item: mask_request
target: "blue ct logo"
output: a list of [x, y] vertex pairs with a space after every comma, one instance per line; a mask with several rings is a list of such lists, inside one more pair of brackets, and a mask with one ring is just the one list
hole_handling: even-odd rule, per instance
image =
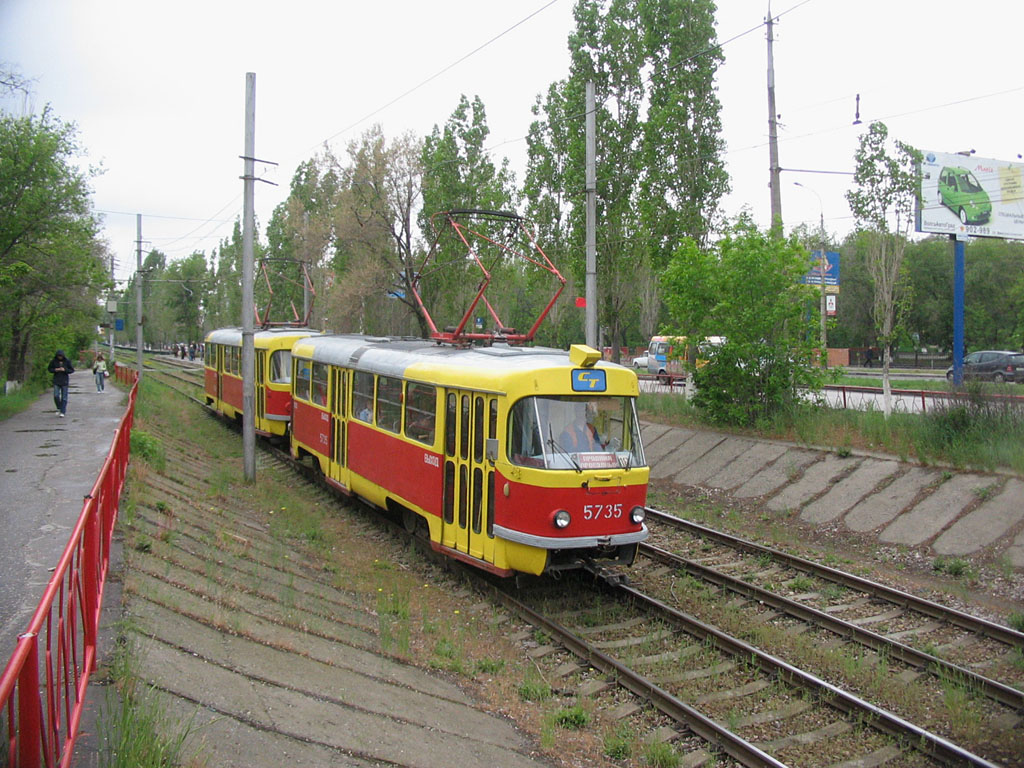
[[578, 392], [602, 392], [606, 391], [606, 371], [601, 369], [585, 368], [587, 369], [574, 369], [572, 372], [572, 390]]

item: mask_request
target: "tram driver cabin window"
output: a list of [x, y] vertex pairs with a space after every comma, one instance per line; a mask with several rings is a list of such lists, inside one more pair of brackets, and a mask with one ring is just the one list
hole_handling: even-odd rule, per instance
[[353, 391], [352, 414], [355, 419], [368, 423], [372, 423], [373, 413], [374, 377], [371, 373], [356, 371], [353, 376]]

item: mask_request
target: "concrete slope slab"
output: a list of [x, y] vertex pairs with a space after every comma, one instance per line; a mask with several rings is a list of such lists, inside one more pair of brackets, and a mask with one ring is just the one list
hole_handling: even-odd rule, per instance
[[830, 522], [839, 517], [880, 484], [894, 475], [899, 469], [899, 463], [892, 460], [882, 460], [867, 458], [860, 463], [852, 473], [835, 484], [827, 492], [804, 507], [800, 516], [805, 521], [820, 524]]
[[796, 448], [788, 448], [773, 462], [765, 466], [734, 491], [734, 495], [740, 498], [750, 498], [768, 495], [773, 493], [796, 477], [800, 476], [808, 466], [820, 459], [820, 454], [813, 451]]
[[683, 469], [676, 475], [674, 482], [683, 484], [718, 487], [717, 478], [728, 465], [738, 456], [748, 451], [753, 444], [748, 441], [736, 438], [727, 438], [715, 446], [704, 455]]
[[1024, 482], [1018, 479], [1009, 479], [999, 494], [983, 501], [980, 506], [958, 520], [934, 542], [933, 547], [938, 554], [945, 555], [960, 555], [970, 553], [989, 545], [1004, 535], [1024, 518]]
[[952, 477], [937, 487], [935, 491], [891, 523], [880, 535], [880, 540], [887, 543], [914, 545], [920, 545], [930, 540], [961, 513], [966, 507], [977, 500], [975, 489], [986, 487], [989, 479], [975, 474], [966, 474]]
[[767, 502], [769, 508], [776, 511], [797, 510], [826, 489], [841, 476], [857, 466], [861, 460], [853, 458], [842, 458], [833, 454], [826, 454], [822, 460], [808, 465], [799, 479], [789, 484]]
[[938, 481], [941, 475], [936, 471], [912, 467], [877, 494], [872, 494], [864, 498], [846, 514], [843, 521], [847, 528], [856, 532], [865, 532], [873, 530], [888, 523], [913, 502], [924, 490]]

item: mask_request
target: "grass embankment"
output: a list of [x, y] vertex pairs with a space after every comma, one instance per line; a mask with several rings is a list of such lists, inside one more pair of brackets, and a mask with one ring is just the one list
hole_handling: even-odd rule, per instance
[[[141, 382], [132, 442], [133, 459], [119, 523], [126, 555], [124, 590], [129, 605], [146, 597], [134, 574], [162, 569], [153, 559], [180, 565], [177, 550], [186, 540], [198, 561], [211, 563], [210, 572], [197, 573], [196, 586], [224, 618], [215, 628], [240, 637], [250, 637], [249, 618], [231, 609], [230, 598], [236, 593], [277, 595], [278, 606], [266, 609], [288, 631], [307, 631], [334, 619], [309, 615], [291, 582], [271, 578], [272, 572], [294, 568], [306, 578], [316, 571], [323, 591], [344, 590], [347, 600], [362, 604], [375, 629], [382, 656], [437, 670], [487, 701], [485, 707], [512, 716], [550, 758], [562, 757], [569, 764], [595, 764], [610, 749], [625, 768], [650, 764], [642, 737], [648, 730], [636, 724], [628, 733], [586, 710], [590, 703], [551, 686], [511, 636], [524, 630], [519, 623], [471, 592], [455, 572], [437, 566], [423, 553], [387, 535], [363, 507], [348, 505], [276, 467], [261, 467], [253, 484], [243, 481], [240, 437], [152, 380]], [[198, 744], [205, 737], [203, 718], [178, 718], [160, 702], [167, 697], [146, 683], [146, 630], [129, 619], [121, 623], [120, 653], [107, 670], [117, 701], [106, 706], [102, 737], [109, 750], [100, 758], [103, 766], [164, 766], [176, 763], [196, 768], [210, 764]], [[219, 583], [220, 572], [250, 574], [255, 569], [266, 577], [258, 582], [232, 586]], [[265, 531], [272, 544], [256, 543], [257, 533], [246, 533], [253, 546], [239, 545], [237, 531]], [[223, 525], [223, 529], [186, 539], [185, 529]], [[667, 768], [678, 763], [678, 756], [673, 760], [655, 763]], [[208, 541], [209, 553], [196, 548]], [[543, 633], [537, 632], [536, 643], [544, 643]], [[302, 654], [301, 642], [291, 650]]]
[[40, 385], [35, 386], [27, 385], [8, 395], [0, 396], [0, 421], [5, 420], [27, 409], [33, 405], [45, 388]]
[[[753, 429], [725, 428], [735, 433], [768, 439], [779, 439], [832, 449], [840, 453], [856, 450], [890, 453], [903, 461], [989, 471], [1008, 471], [1024, 476], [1024, 409], [1019, 404], [984, 399], [982, 388], [972, 385], [967, 390], [939, 403], [926, 414], [893, 413], [887, 420], [880, 411], [836, 410], [807, 404], [759, 424]], [[641, 394], [638, 407], [642, 418], [694, 428], [723, 429], [705, 421], [700, 411], [679, 394]]]

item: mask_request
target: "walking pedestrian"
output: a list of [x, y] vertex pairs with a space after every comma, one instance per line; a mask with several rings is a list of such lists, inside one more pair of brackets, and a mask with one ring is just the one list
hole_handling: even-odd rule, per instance
[[97, 392], [101, 393], [105, 391], [105, 379], [108, 375], [107, 365], [103, 354], [99, 352], [92, 368], [96, 383]]
[[53, 396], [57, 415], [63, 418], [66, 414], [68, 400], [69, 376], [74, 370], [72, 364], [65, 356], [63, 350], [57, 350], [54, 357], [48, 365], [48, 371], [53, 374]]

